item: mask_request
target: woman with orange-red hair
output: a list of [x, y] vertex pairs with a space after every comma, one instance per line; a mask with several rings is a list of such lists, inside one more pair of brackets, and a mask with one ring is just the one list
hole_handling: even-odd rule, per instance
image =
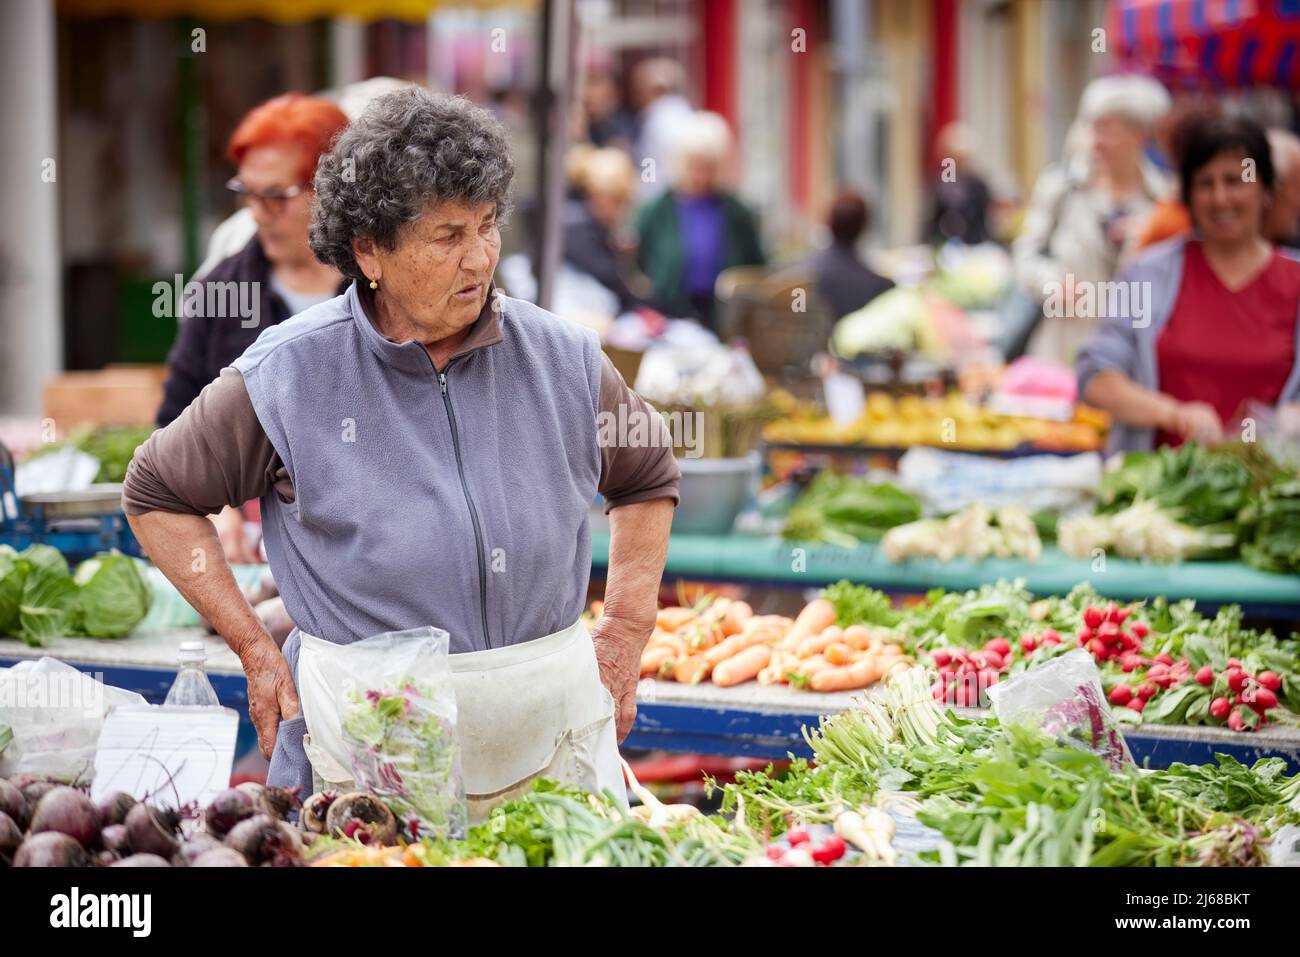
[[[220, 262], [185, 290], [181, 327], [167, 361], [168, 372], [156, 424], [163, 427], [179, 416], [206, 385], [248, 348], [263, 330], [343, 292], [347, 287], [338, 271], [317, 261], [308, 244], [314, 176], [318, 160], [348, 123], [345, 113], [328, 100], [291, 92], [258, 105], [243, 118], [228, 141], [227, 155], [238, 171], [226, 185], [250, 208], [258, 231], [242, 250]], [[238, 512], [228, 510], [216, 521], [231, 561], [256, 561], [256, 557], [246, 542]]]

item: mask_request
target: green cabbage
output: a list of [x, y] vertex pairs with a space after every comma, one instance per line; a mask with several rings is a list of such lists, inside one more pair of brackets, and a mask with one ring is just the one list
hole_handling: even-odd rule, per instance
[[10, 546], [0, 545], [0, 635], [14, 635], [18, 627], [19, 607], [28, 566]]
[[38, 554], [36, 564], [26, 554], [37, 548], [43, 549], [49, 546], [33, 546], [23, 553], [30, 567], [25, 579], [19, 609], [18, 637], [29, 645], [40, 647], [48, 645], [53, 639], [71, 634], [75, 629], [79, 600], [78, 590], [65, 562], [59, 554], [60, 568], [47, 560], [48, 555]]
[[82, 617], [79, 630], [92, 638], [118, 638], [129, 634], [147, 614], [151, 601], [151, 589], [135, 560], [117, 551], [110, 551], [83, 562], [77, 568], [75, 582], [80, 591]]

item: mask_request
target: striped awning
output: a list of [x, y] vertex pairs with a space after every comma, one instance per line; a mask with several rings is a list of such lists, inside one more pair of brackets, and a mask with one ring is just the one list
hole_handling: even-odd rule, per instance
[[1107, 37], [1122, 64], [1128, 68], [1140, 68], [1174, 85], [1230, 87], [1273, 86], [1300, 89], [1300, 0], [1111, 0], [1107, 20]]
[[394, 19], [422, 23], [435, 9], [499, 7], [534, 9], [539, 0], [57, 0], [58, 15], [79, 18], [126, 17], [148, 19], [162, 19], [188, 16], [198, 20], [221, 21], [256, 19], [285, 23], [345, 17], [366, 21]]

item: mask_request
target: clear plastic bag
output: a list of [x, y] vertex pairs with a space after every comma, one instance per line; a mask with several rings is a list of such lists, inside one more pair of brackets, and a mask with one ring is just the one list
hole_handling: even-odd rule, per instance
[[[315, 770], [329, 785], [346, 786], [352, 783], [381, 797], [390, 807], [408, 836], [415, 820], [420, 835], [462, 836], [467, 822], [456, 723], [456, 698], [448, 659], [449, 635], [441, 629], [423, 628], [378, 635], [342, 646], [301, 633], [297, 685], [310, 740], [303, 743]], [[339, 779], [349, 773], [351, 781]]]
[[105, 716], [114, 706], [147, 704], [141, 694], [106, 685], [58, 659], [44, 657], [34, 661], [23, 661], [8, 669], [0, 669], [0, 777], [30, 774], [83, 785], [93, 780], [95, 755]]
[[1060, 743], [1099, 754], [1115, 769], [1134, 762], [1103, 693], [1100, 677], [1091, 654], [1084, 649], [1076, 649], [988, 689], [988, 694], [998, 721], [1005, 725], [1021, 724], [1033, 727], [1054, 738]]

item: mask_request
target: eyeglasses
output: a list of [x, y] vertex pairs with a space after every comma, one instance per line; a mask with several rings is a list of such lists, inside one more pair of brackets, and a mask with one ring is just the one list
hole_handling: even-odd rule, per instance
[[237, 176], [227, 181], [226, 188], [242, 198], [245, 203], [249, 204], [255, 201], [262, 203], [268, 211], [275, 215], [282, 214], [289, 200], [298, 196], [306, 191], [306, 187], [302, 185], [296, 185], [281, 189], [273, 189], [263, 192], [256, 192], [248, 188]]

